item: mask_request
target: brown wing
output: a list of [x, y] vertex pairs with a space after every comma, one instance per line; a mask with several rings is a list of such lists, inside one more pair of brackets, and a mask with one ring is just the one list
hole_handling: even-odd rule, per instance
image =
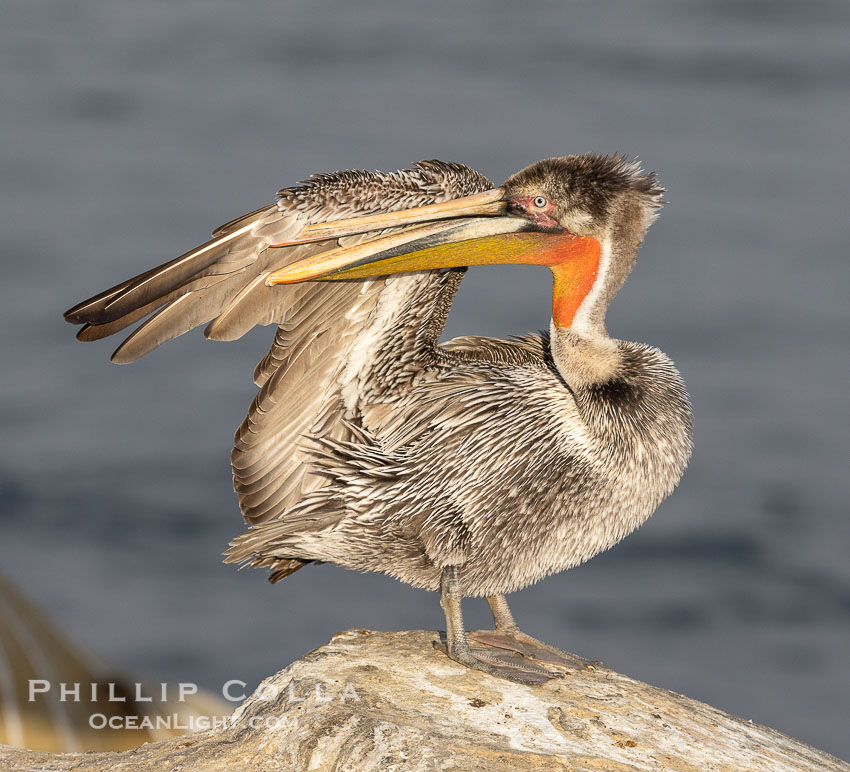
[[[205, 336], [217, 340], [236, 340], [256, 324], [278, 324], [273, 346], [253, 375], [260, 389], [236, 437], [232, 457], [234, 484], [245, 520], [255, 525], [281, 516], [305, 494], [324, 482], [310, 473], [309, 454], [303, 447], [304, 437], [349, 438], [353, 422], [379, 427], [386, 418], [385, 401], [409, 378], [410, 364], [435, 339], [434, 322], [440, 326], [461, 276], [456, 272], [429, 272], [358, 281], [266, 287], [268, 273], [336, 245], [328, 242], [270, 249], [268, 245], [294, 240], [307, 224], [437, 203], [487, 190], [493, 183], [475, 171], [458, 164], [429, 161], [395, 173], [351, 171], [315, 176], [301, 185], [280, 191], [277, 204], [257, 210], [216, 229], [212, 240], [174, 260], [120, 284], [66, 312], [67, 321], [84, 325], [77, 337], [96, 341], [149, 316], [116, 350], [112, 361], [130, 363], [167, 341], [205, 323]], [[350, 244], [365, 237], [353, 236], [339, 241]]]

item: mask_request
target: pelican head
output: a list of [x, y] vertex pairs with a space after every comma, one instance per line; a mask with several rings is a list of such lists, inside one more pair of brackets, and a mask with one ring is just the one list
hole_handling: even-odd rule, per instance
[[422, 207], [306, 226], [296, 241], [275, 245], [280, 247], [388, 229], [396, 229], [352, 246], [339, 247], [294, 263], [269, 275], [267, 285], [306, 281], [353, 279], [404, 272], [488, 264], [527, 264], [548, 266], [554, 274], [552, 316], [554, 328], [591, 327], [604, 324], [604, 310], [627, 276], [647, 228], [655, 219], [662, 191], [652, 174], [643, 173], [638, 163], [619, 156], [588, 154], [547, 159], [529, 166], [506, 180], [502, 186], [463, 198]]

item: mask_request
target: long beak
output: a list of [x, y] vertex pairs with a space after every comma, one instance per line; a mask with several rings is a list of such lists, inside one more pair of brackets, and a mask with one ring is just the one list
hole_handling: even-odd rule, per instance
[[276, 246], [326, 239], [368, 231], [424, 223], [352, 246], [336, 248], [294, 263], [269, 275], [266, 280], [268, 286], [314, 280], [343, 280], [405, 272], [488, 264], [528, 264], [549, 266], [554, 273], [553, 317], [559, 326], [568, 326], [576, 310], [595, 280], [600, 256], [600, 243], [594, 238], [578, 236], [563, 229], [542, 228], [522, 214], [505, 215], [508, 205], [504, 189], [496, 189], [480, 194], [444, 203], [399, 212], [314, 225], [303, 231], [298, 241]]
[[483, 240], [533, 229], [535, 224], [522, 216], [505, 216], [509, 204], [504, 188], [497, 188], [474, 195], [436, 204], [399, 211], [309, 225], [293, 241], [271, 245], [272, 249], [385, 229], [401, 229], [354, 246], [336, 248], [297, 262], [269, 275], [266, 280], [267, 286], [322, 279], [332, 280], [357, 278], [401, 272], [472, 265], [487, 262], [513, 262], [502, 248], [494, 251], [496, 244]]
[[473, 265], [488, 262], [501, 262], [496, 254], [483, 252], [492, 245], [490, 239], [523, 231], [528, 225], [527, 221], [518, 217], [492, 217], [438, 222], [394, 233], [353, 246], [336, 248], [302, 260], [271, 274], [266, 281], [267, 285], [285, 284], [319, 279], [332, 280], [350, 279], [404, 272]]

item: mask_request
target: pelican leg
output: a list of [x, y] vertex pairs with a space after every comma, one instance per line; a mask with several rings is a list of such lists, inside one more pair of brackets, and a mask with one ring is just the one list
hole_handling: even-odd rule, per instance
[[495, 627], [497, 631], [512, 634], [519, 632], [519, 628], [514, 619], [505, 595], [497, 595], [495, 596], [488, 596], [487, 600], [494, 618]]
[[446, 619], [446, 652], [451, 659], [468, 667], [515, 682], [530, 685], [540, 685], [554, 678], [561, 677], [562, 673], [549, 671], [528, 661], [521, 653], [512, 652], [504, 647], [471, 650], [464, 627], [461, 604], [462, 598], [457, 566], [451, 566], [443, 569], [441, 580], [441, 603]]
[[600, 661], [591, 661], [542, 642], [522, 632], [516, 623], [504, 595], [487, 597], [495, 622], [495, 631], [473, 631], [468, 636], [473, 642], [493, 648], [510, 651], [524, 658], [546, 665], [552, 665], [575, 669], [586, 669], [593, 670], [602, 665]]

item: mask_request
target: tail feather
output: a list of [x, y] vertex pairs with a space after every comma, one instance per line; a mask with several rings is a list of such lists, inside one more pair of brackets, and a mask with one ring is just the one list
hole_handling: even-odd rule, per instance
[[[269, 575], [268, 579], [270, 583], [274, 584], [280, 581], [307, 565], [316, 561], [288, 560], [281, 560], [268, 567], [274, 571]], [[282, 566], [277, 569], [276, 566]]]

